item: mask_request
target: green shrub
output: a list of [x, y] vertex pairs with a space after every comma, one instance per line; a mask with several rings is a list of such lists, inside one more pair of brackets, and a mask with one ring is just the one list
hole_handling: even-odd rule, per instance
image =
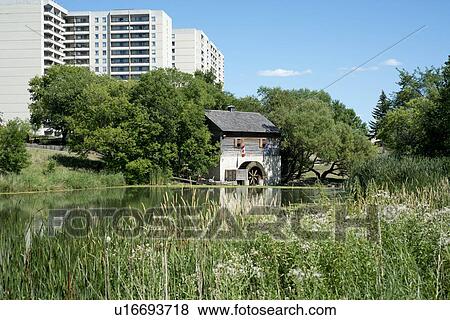
[[0, 126], [0, 174], [11, 173], [20, 173], [21, 170], [25, 168], [30, 164], [29, 160], [30, 156], [27, 152], [25, 145], [25, 141], [29, 131], [29, 126], [25, 123], [19, 120], [13, 120], [8, 122], [5, 126]]
[[127, 164], [125, 170], [125, 177], [127, 184], [143, 184], [141, 185], [150, 184], [158, 184], [163, 183], [167, 180], [168, 174], [156, 165], [153, 164], [150, 160], [146, 159], [138, 159]]
[[45, 175], [47, 175], [51, 173], [55, 172], [56, 166], [57, 164], [55, 160], [50, 158], [47, 164], [46, 168], [44, 168], [43, 173]]

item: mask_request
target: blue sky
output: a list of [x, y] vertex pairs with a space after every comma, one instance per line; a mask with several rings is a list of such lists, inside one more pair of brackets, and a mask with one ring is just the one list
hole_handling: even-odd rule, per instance
[[354, 1], [254, 0], [227, 1], [199, 0], [146, 1], [142, 0], [57, 0], [69, 10], [94, 10], [126, 8], [141, 9], [163, 9], [172, 17], [175, 28], [192, 27], [203, 29], [225, 55], [225, 89], [239, 96], [254, 95], [259, 86], [279, 86], [285, 88], [299, 88], [322, 89], [347, 71], [363, 62], [423, 25], [427, 27], [354, 73], [327, 89], [333, 98], [338, 99], [355, 110], [366, 121], [370, 120], [372, 110], [382, 89], [388, 92], [396, 91], [397, 67], [412, 70], [417, 67], [442, 66], [450, 52], [450, 1], [362, 0]]

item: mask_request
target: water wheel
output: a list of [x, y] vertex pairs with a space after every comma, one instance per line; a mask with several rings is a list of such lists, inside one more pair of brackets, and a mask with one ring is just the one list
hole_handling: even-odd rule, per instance
[[263, 178], [263, 177], [260, 169], [256, 167], [254, 167], [248, 170], [248, 175], [249, 185], [254, 185], [252, 186], [259, 185], [260, 180]]

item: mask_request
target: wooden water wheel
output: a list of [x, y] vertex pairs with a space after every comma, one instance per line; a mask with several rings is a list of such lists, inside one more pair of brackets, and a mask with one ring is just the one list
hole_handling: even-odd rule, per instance
[[254, 167], [248, 170], [248, 175], [249, 185], [254, 185], [252, 186], [259, 185], [260, 180], [263, 178], [263, 177], [260, 169], [256, 167]]

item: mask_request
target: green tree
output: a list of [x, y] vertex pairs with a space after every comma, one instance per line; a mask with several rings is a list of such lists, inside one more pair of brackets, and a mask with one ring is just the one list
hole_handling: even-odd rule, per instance
[[171, 168], [174, 174], [185, 177], [193, 177], [205, 173], [217, 160], [217, 147], [211, 143], [211, 135], [205, 123], [204, 110], [215, 103], [215, 98], [208, 89], [212, 86], [201, 77], [196, 77], [170, 69], [160, 69], [144, 75], [133, 90], [131, 101], [144, 110], [148, 117], [149, 122], [160, 127], [159, 131], [156, 135], [154, 140], [159, 144], [161, 158], [157, 163]]
[[394, 93], [392, 109], [388, 112], [379, 130], [379, 135], [389, 149], [398, 154], [430, 156], [450, 156], [450, 103], [449, 98], [450, 58], [442, 68], [430, 68], [423, 71], [417, 68], [412, 74], [404, 70], [400, 71], [400, 90]]
[[31, 114], [31, 123], [36, 127], [46, 126], [61, 132], [63, 142], [65, 145], [70, 129], [68, 122], [70, 117], [84, 101], [80, 97], [86, 87], [95, 79], [95, 75], [86, 68], [66, 65], [57, 65], [48, 69], [45, 75], [31, 79], [29, 84], [32, 102], [29, 107]]
[[376, 153], [375, 148], [364, 133], [357, 129], [353, 128], [349, 125], [343, 122], [336, 122], [336, 133], [338, 141], [334, 146], [334, 153], [331, 158], [325, 159], [330, 165], [331, 167], [321, 173], [313, 169], [312, 171], [316, 173], [317, 177], [323, 180], [327, 178], [329, 174], [333, 174], [341, 176], [347, 176], [351, 167], [358, 163], [369, 160], [374, 157]]
[[386, 95], [384, 91], [382, 91], [379, 98], [378, 102], [372, 113], [373, 119], [369, 124], [371, 137], [373, 138], [377, 137], [380, 129], [385, 118], [387, 114], [391, 108], [391, 103], [389, 99]]
[[337, 142], [332, 110], [329, 105], [331, 101], [328, 96], [322, 93], [303, 89], [299, 90], [284, 90], [280, 88], [266, 88], [262, 87], [258, 92], [262, 102], [263, 108], [271, 121], [281, 129], [282, 180], [286, 182], [291, 180], [298, 179], [305, 173], [312, 170], [317, 160], [321, 158], [331, 158], [334, 151], [334, 146]]
[[171, 174], [183, 177], [194, 177], [205, 173], [217, 159], [217, 147], [211, 143], [211, 137], [204, 120], [204, 109], [214, 103], [215, 97], [209, 91], [210, 84], [203, 79], [171, 69], [159, 69], [143, 75], [140, 80], [126, 82], [104, 77], [98, 78], [86, 87], [80, 97], [84, 102], [73, 114], [67, 117], [69, 126], [72, 130], [69, 144], [72, 150], [84, 155], [91, 151], [97, 152], [111, 169], [130, 173], [126, 177], [135, 177], [137, 172], [144, 171], [147, 178], [152, 170], [164, 176]]
[[[328, 94], [322, 91], [313, 91], [305, 89], [295, 90], [283, 90], [279, 88], [263, 88], [259, 89], [260, 104], [254, 102], [250, 108], [263, 113], [281, 129], [282, 178], [284, 182], [299, 178], [307, 172], [314, 172], [318, 179], [325, 179], [330, 174], [346, 175], [350, 166], [357, 161], [369, 158], [374, 154], [374, 149], [367, 137], [367, 127], [356, 114], [353, 110], [336, 100], [332, 100]], [[322, 173], [314, 167], [319, 163], [327, 163], [331, 166]]]
[[0, 174], [15, 173], [20, 173], [21, 170], [29, 165], [29, 155], [24, 145], [30, 129], [27, 124], [19, 120], [11, 120], [5, 125], [0, 127]]

